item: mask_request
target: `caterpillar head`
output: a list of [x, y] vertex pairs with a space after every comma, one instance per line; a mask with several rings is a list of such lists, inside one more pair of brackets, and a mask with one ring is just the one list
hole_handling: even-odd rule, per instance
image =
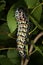
[[17, 8], [17, 10], [15, 12], [15, 16], [16, 20], [20, 22], [21, 21], [25, 18], [25, 16], [24, 12], [22, 8]]

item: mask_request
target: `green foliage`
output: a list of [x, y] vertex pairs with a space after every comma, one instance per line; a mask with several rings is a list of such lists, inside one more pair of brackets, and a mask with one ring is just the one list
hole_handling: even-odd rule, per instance
[[[5, 15], [3, 12], [5, 10], [6, 2], [4, 0], [0, 0], [0, 21], [2, 17], [2, 20]], [[3, 16], [3, 14], [4, 14], [4, 15]]]
[[10, 9], [7, 16], [7, 22], [11, 33], [15, 31], [17, 27], [17, 23], [14, 16], [14, 4]]
[[31, 13], [32, 15], [35, 19], [36, 20], [38, 21], [36, 22], [40, 22], [40, 21], [42, 10], [42, 4], [41, 6], [39, 2], [36, 4], [38, 4], [33, 10]]
[[[15, 18], [15, 11], [18, 7], [22, 7], [27, 8], [28, 11], [27, 12], [29, 16], [28, 15], [30, 23], [32, 23], [30, 29], [32, 27], [31, 31], [29, 32], [30, 34], [31, 40], [30, 41], [31, 43], [32, 39], [33, 41], [36, 36], [37, 34], [38, 36], [38, 33], [43, 31], [43, 5], [42, 7], [43, 3], [41, 3], [39, 2], [42, 0], [21, 0], [13, 1], [11, 0], [11, 4], [10, 5], [10, 0], [0, 0], [0, 65], [20, 65], [21, 61], [21, 59], [19, 55], [18, 50], [13, 48], [14, 49], [2, 48], [5, 47], [11, 47], [9, 48], [14, 47], [16, 48], [17, 44], [16, 43], [16, 36], [17, 32], [16, 34], [17, 31], [17, 22]], [[34, 45], [35, 50], [33, 50], [37, 53], [32, 54], [30, 61], [30, 65], [37, 65], [35, 64], [39, 65], [43, 65], [43, 46], [41, 46], [42, 40], [42, 38], [40, 38], [37, 43], [35, 46]], [[39, 44], [41, 45], [39, 47], [37, 46], [36, 45]], [[26, 49], [28, 55], [28, 50], [26, 45], [26, 47], [27, 51]], [[10, 35], [11, 34], [10, 38], [8, 35]], [[13, 46], [11, 46], [12, 43]], [[40, 54], [39, 55], [39, 56], [36, 55]], [[41, 1], [43, 2], [43, 0]], [[15, 34], [13, 34], [14, 32]], [[35, 59], [35, 63], [34, 61]], [[2, 50], [4, 51], [1, 51]]]
[[0, 12], [4, 10], [6, 5], [6, 2], [3, 0], [1, 0], [0, 3]]
[[33, 65], [43, 65], [43, 56], [37, 52], [35, 52], [31, 57], [30, 63], [28, 64]]
[[[13, 50], [8, 50], [7, 55], [11, 62], [15, 65], [15, 64], [18, 65], [16, 64], [20, 65], [20, 56], [18, 55], [18, 51], [15, 49], [11, 49]], [[18, 60], [18, 58], [19, 58], [19, 59]]]
[[43, 0], [42, 1], [43, 3]]
[[38, 51], [43, 57], [43, 53], [41, 49], [37, 46], [35, 46], [35, 50]]
[[41, 30], [43, 30], [43, 26], [42, 28], [35, 19], [31, 16], [30, 17], [30, 18], [35, 25]]
[[9, 58], [7, 58], [7, 57], [3, 55], [4, 56], [0, 55], [0, 64], [3, 65], [14, 65], [14, 64], [10, 62]]
[[40, 0], [25, 0], [26, 4], [27, 4], [28, 8], [34, 8], [37, 4], [39, 1]]
[[0, 28], [0, 39], [3, 40], [7, 40], [9, 38], [8, 35], [9, 31], [10, 32], [8, 27], [7, 24], [8, 23], [5, 23], [1, 25]]

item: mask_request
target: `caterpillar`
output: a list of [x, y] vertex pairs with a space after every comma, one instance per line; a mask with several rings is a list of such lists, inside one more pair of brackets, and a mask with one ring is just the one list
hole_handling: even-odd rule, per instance
[[26, 57], [25, 44], [26, 46], [28, 35], [28, 31], [29, 27], [28, 29], [29, 25], [29, 21], [27, 16], [22, 8], [17, 8], [17, 10], [15, 12], [15, 17], [17, 21], [18, 25], [17, 38], [17, 47], [19, 51], [19, 53], [23, 58]]

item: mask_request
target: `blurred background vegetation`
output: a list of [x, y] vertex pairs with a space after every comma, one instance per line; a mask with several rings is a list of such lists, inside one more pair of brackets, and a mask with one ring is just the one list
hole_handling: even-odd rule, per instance
[[[30, 38], [31, 40], [35, 40], [34, 39], [39, 33], [43, 31], [43, 0], [0, 0], [0, 65], [20, 65], [20, 61], [21, 63], [20, 59], [21, 59], [19, 55], [17, 50], [15, 49], [17, 46], [16, 39], [17, 35], [16, 37], [17, 31], [17, 23], [15, 19], [15, 12], [16, 8], [21, 7], [23, 7], [27, 9], [28, 11], [28, 15], [30, 23], [31, 21], [30, 26], [30, 32], [29, 33], [31, 37]], [[32, 65], [37, 65], [35, 64], [39, 65], [43, 65], [43, 37], [41, 37], [37, 42], [35, 45], [38, 51], [37, 51], [33, 54], [32, 54], [30, 58], [30, 62], [27, 64]], [[9, 48], [11, 49], [8, 49]]]

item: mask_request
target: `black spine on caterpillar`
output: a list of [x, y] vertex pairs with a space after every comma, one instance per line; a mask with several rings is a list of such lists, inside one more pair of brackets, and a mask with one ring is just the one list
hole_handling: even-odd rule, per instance
[[27, 56], [26, 55], [25, 47], [26, 41], [26, 40], [28, 37], [28, 33], [29, 25], [29, 21], [23, 9], [19, 8], [15, 11], [15, 17], [17, 21], [18, 25], [18, 26], [17, 39], [17, 47], [19, 51], [19, 54], [23, 57]]

